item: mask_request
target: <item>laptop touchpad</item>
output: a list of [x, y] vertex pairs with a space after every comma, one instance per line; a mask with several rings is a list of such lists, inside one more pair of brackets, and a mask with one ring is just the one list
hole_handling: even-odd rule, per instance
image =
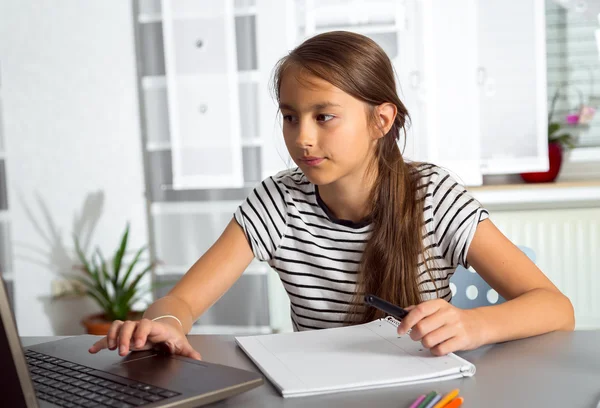
[[185, 384], [190, 382], [190, 375], [198, 376], [205, 370], [207, 365], [199, 361], [187, 361], [172, 357], [159, 354], [154, 354], [142, 356], [135, 353], [130, 355], [119, 363], [113, 365], [106, 370], [112, 374], [117, 375], [153, 385], [161, 387], [169, 388], [169, 384]]

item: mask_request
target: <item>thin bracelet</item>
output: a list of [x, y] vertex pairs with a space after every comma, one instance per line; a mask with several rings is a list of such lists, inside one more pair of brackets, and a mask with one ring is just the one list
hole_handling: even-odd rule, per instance
[[183, 325], [181, 321], [176, 316], [172, 315], [163, 315], [156, 317], [151, 320], [154, 321], [164, 318], [172, 318], [176, 320], [180, 325], [183, 329]]

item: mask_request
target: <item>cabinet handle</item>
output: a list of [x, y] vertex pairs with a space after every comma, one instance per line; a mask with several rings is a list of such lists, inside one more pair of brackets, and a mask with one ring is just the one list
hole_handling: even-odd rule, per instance
[[198, 48], [202, 48], [204, 44], [202, 39], [197, 39], [195, 43], [196, 47]]
[[420, 84], [420, 76], [419, 71], [412, 71], [409, 76], [409, 82], [411, 87], [414, 88], [418, 88]]
[[477, 81], [478, 85], [483, 85], [485, 81], [487, 74], [486, 69], [482, 67], [479, 67], [477, 70]]
[[207, 105], [205, 104], [201, 104], [198, 109], [201, 114], [203, 114], [207, 112]]

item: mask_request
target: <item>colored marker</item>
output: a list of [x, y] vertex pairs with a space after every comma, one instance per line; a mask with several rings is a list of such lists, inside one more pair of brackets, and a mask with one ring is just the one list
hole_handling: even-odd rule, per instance
[[424, 395], [420, 395], [410, 406], [409, 408], [417, 408], [420, 403], [424, 400], [426, 396]]
[[417, 408], [425, 408], [437, 394], [435, 391], [431, 391], [426, 397], [418, 406]]
[[442, 396], [439, 394], [435, 396], [425, 408], [433, 408], [436, 403], [441, 400]]
[[444, 407], [452, 400], [456, 397], [457, 397], [459, 393], [459, 389], [454, 389], [445, 395], [433, 408], [440, 408]]
[[458, 397], [452, 400], [452, 401], [443, 407], [444, 408], [457, 408], [461, 406], [464, 400], [462, 397]]

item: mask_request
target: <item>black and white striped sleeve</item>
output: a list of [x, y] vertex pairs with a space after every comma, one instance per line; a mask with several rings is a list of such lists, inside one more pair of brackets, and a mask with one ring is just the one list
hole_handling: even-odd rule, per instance
[[272, 259], [274, 252], [279, 246], [285, 232], [287, 223], [287, 213], [285, 196], [287, 192], [278, 181], [277, 176], [264, 179], [242, 203], [234, 214], [235, 219], [242, 228], [256, 258], [262, 261], [266, 261]]
[[467, 255], [469, 247], [474, 236], [479, 222], [489, 218], [489, 213], [482, 205], [469, 194], [466, 189], [447, 172], [442, 169], [438, 169], [438, 174], [432, 177], [432, 183], [430, 187], [431, 195], [430, 202], [433, 222], [431, 227], [439, 250], [446, 261], [452, 266], [462, 265], [468, 269]]

